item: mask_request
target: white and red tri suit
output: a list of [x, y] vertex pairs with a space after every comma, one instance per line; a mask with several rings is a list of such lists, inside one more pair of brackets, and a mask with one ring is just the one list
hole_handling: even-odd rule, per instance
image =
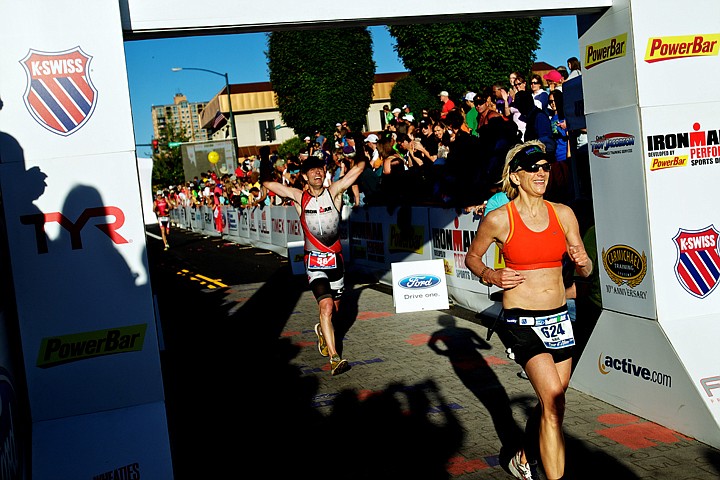
[[316, 197], [304, 190], [302, 194], [300, 220], [304, 235], [305, 263], [309, 284], [318, 279], [328, 279], [332, 290], [337, 295], [341, 293], [344, 287], [344, 267], [339, 229], [341, 218], [341, 213], [337, 208], [328, 189], [326, 188]]

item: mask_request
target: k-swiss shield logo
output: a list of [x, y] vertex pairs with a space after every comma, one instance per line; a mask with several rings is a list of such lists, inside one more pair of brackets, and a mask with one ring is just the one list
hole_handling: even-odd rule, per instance
[[678, 233], [673, 239], [678, 250], [678, 258], [675, 265], [676, 276], [682, 287], [692, 295], [703, 299], [714, 290], [720, 277], [720, 255], [718, 251], [718, 242], [719, 232], [711, 225], [704, 229], [695, 231], [679, 229]]
[[79, 130], [88, 120], [94, 111], [97, 101], [97, 92], [90, 79], [89, 65], [92, 58], [83, 52], [80, 47], [60, 52], [42, 52], [31, 49], [26, 57], [20, 61], [26, 72], [28, 80], [24, 100], [27, 109], [36, 121], [52, 132], [67, 137]]

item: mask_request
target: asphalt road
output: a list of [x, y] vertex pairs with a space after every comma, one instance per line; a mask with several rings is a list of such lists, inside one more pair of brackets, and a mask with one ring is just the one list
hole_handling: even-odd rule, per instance
[[[173, 229], [168, 252], [154, 236], [158, 227], [149, 227], [148, 251], [151, 279], [158, 303], [164, 348], [161, 354], [175, 479], [329, 478], [335, 480], [450, 480], [509, 479], [501, 452], [512, 448], [536, 399], [529, 382], [518, 377], [519, 367], [507, 359], [497, 334], [487, 341], [486, 327], [464, 308], [396, 315], [389, 288], [348, 272], [345, 299], [335, 326], [340, 347], [352, 366], [350, 371], [333, 378], [324, 359], [316, 350], [313, 326], [317, 321], [317, 306], [303, 275], [294, 276], [286, 259], [277, 254]], [[564, 425], [567, 452], [567, 478], [702, 480], [720, 478], [720, 451], [570, 388]]]

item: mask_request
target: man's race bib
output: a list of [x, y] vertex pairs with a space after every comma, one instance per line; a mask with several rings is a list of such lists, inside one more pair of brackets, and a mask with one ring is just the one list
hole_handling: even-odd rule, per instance
[[317, 252], [313, 251], [308, 253], [308, 269], [329, 269], [336, 268], [337, 264], [336, 254], [331, 252]]
[[544, 318], [536, 318], [535, 323], [532, 327], [537, 336], [541, 339], [546, 347], [550, 349], [559, 349], [575, 345], [574, 335], [571, 322], [567, 312], [560, 315], [555, 315]]

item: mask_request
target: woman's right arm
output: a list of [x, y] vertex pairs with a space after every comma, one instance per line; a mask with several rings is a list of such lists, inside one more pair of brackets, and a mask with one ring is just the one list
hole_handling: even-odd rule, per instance
[[525, 280], [525, 275], [509, 267], [496, 270], [483, 262], [483, 257], [492, 243], [507, 236], [509, 227], [507, 217], [506, 206], [495, 210], [486, 215], [481, 222], [477, 232], [469, 248], [465, 259], [465, 263], [469, 270], [480, 278], [481, 282], [490, 285], [495, 285], [501, 288], [506, 289], [515, 287]]
[[500, 215], [494, 214], [497, 212], [490, 212], [479, 224], [478, 229], [466, 255], [465, 263], [469, 270], [481, 279], [482, 282], [489, 282], [486, 279], [491, 267], [484, 264], [483, 257], [492, 243], [494, 243], [498, 237], [498, 232], [501, 227], [502, 219]]

